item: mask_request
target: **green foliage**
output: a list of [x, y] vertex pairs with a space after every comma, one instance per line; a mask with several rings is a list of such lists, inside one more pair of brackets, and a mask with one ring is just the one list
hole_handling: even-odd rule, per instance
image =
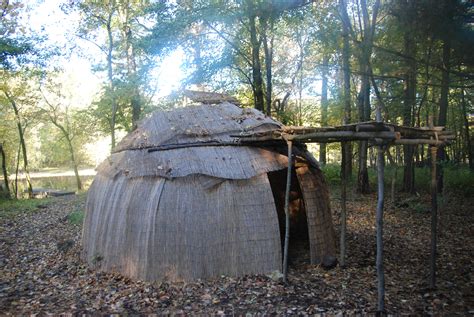
[[20, 13], [24, 5], [18, 1], [6, 1], [4, 4], [3, 0], [1, 5], [0, 34], [0, 67], [6, 69], [11, 69], [13, 66], [15, 58], [19, 58], [32, 51], [32, 45], [25, 36], [17, 36], [20, 31], [20, 27], [18, 22]]
[[[467, 197], [474, 195], [474, 172], [467, 167], [454, 164], [443, 165], [443, 170], [445, 189], [445, 193], [450, 194], [459, 195]], [[431, 175], [431, 169], [428, 167], [417, 167], [415, 170], [415, 187], [418, 192], [430, 193]], [[388, 164], [385, 168], [385, 183], [384, 181], [386, 195], [389, 195], [393, 176], [394, 176], [395, 171], [397, 176], [395, 185], [396, 187], [396, 191], [399, 191], [402, 186], [403, 178], [403, 167], [396, 168]], [[337, 190], [340, 185], [340, 164], [327, 164], [321, 167], [322, 170], [328, 183]], [[375, 185], [377, 180], [376, 170], [373, 167], [368, 170], [370, 183]], [[352, 184], [351, 180], [348, 184]]]
[[462, 195], [466, 197], [470, 197], [474, 196], [474, 171], [465, 166], [453, 165], [445, 168], [444, 178], [446, 189], [450, 192], [454, 194], [458, 194]]
[[68, 222], [74, 225], [82, 225], [85, 215], [84, 211], [82, 210], [78, 210], [71, 212], [68, 216]]
[[50, 199], [45, 198], [43, 199], [22, 199], [18, 200], [10, 199], [0, 199], [0, 218], [11, 218], [16, 216], [22, 213], [26, 213], [38, 211], [40, 208], [44, 208], [50, 203]]
[[[54, 126], [50, 123], [46, 122], [38, 129], [38, 138], [40, 143], [38, 155], [40, 153], [36, 167], [40, 168], [51, 167], [71, 167], [71, 160], [70, 151], [66, 140], [61, 132]], [[75, 151], [75, 157], [78, 165], [85, 166], [90, 166], [92, 163], [83, 145], [87, 143], [93, 136], [93, 131], [91, 131], [89, 135], [87, 130], [81, 130], [81, 135], [77, 135], [73, 140], [73, 144]]]
[[[87, 114], [88, 112], [79, 108], [80, 101], [74, 88], [76, 88], [67, 75], [53, 72], [48, 73], [44, 72], [42, 78], [40, 91], [41, 90], [42, 98], [39, 103], [40, 114], [43, 122], [39, 129], [39, 134], [41, 154], [41, 162], [43, 166], [52, 167], [71, 166], [75, 164], [87, 163], [87, 157], [83, 145], [89, 142], [95, 134], [96, 129], [94, 125], [94, 120], [89, 120]], [[71, 161], [74, 156], [74, 162]]]
[[[462, 166], [454, 164], [443, 165], [444, 184], [446, 193], [459, 195], [467, 197], [474, 195], [474, 172], [466, 166]], [[430, 192], [431, 176], [431, 171], [430, 167], [417, 167], [415, 170], [415, 187], [417, 191], [428, 193]], [[391, 185], [392, 178], [395, 172], [395, 168], [393, 166], [387, 165], [385, 169], [385, 187], [388, 193]], [[403, 177], [403, 167], [398, 167], [396, 182], [396, 189], [398, 190], [402, 187]], [[376, 184], [376, 171], [373, 169], [369, 169], [369, 176], [371, 184]]]
[[[257, 42], [260, 48], [257, 52], [263, 79], [267, 76], [265, 44], [272, 46], [272, 97], [274, 109], [280, 100], [284, 106], [271, 114], [285, 124], [318, 126], [321, 122], [320, 87], [323, 55], [328, 56], [329, 100], [328, 124], [332, 126], [341, 124], [343, 115], [342, 84], [342, 25], [337, 2], [277, 1], [262, 0], [254, 1], [135, 1], [123, 0], [105, 1], [86, 0], [82, 1], [66, 1], [63, 11], [80, 15], [76, 35], [92, 45], [82, 53], [93, 60], [95, 70], [102, 80], [101, 91], [85, 110], [71, 109], [75, 102], [62, 97], [55, 100], [53, 109], [46, 107], [38, 93], [39, 79], [28, 63], [20, 63], [22, 56], [37, 54], [35, 46], [41, 39], [28, 38], [19, 18], [26, 7], [21, 1], [7, 1], [2, 6], [3, 14], [0, 23], [0, 44], [1, 90], [10, 92], [20, 108], [19, 118], [14, 115], [4, 94], [0, 93], [0, 139], [7, 153], [7, 166], [12, 173], [21, 157], [17, 157], [18, 149], [17, 120], [24, 129], [31, 167], [69, 165], [68, 142], [60, 131], [47, 122], [53, 118], [68, 130], [79, 163], [88, 163], [83, 145], [100, 134], [132, 131], [138, 103], [141, 117], [153, 109], [161, 109], [176, 106], [176, 99], [170, 98], [159, 101], [153, 98], [153, 71], [162, 58], [178, 49], [186, 54], [184, 86], [195, 85], [210, 91], [221, 91], [236, 95], [244, 106], [253, 106], [255, 85], [252, 71], [255, 65], [249, 23], [255, 16]], [[406, 89], [409, 76], [415, 77], [416, 99], [410, 109], [411, 125], [427, 125], [430, 117], [439, 115], [440, 88], [443, 69], [443, 45], [449, 37], [451, 47], [449, 105], [447, 128], [456, 133], [457, 139], [447, 150], [448, 156], [456, 163], [467, 161], [467, 141], [471, 138], [468, 119], [474, 108], [472, 88], [473, 29], [469, 22], [472, 11], [467, 1], [418, 1], [408, 10], [407, 2], [382, 2], [376, 24], [370, 66], [384, 106], [384, 116], [387, 121], [399, 124], [407, 110]], [[365, 22], [361, 14], [362, 2], [351, 0], [345, 2], [352, 27], [350, 38], [350, 69], [352, 121], [357, 121], [356, 103], [361, 77], [360, 53]], [[446, 166], [445, 181], [448, 189], [469, 193], [472, 175], [451, 166]], [[415, 177], [417, 189], [428, 190], [430, 176], [428, 170], [417, 168]], [[334, 143], [327, 146], [329, 161], [340, 161], [340, 144]], [[338, 181], [339, 167], [325, 166], [330, 183]], [[371, 86], [371, 112], [378, 101]], [[50, 91], [61, 90], [61, 81], [51, 83]], [[41, 68], [43, 86], [51, 75]], [[374, 2], [368, 1], [368, 14], [372, 14]], [[403, 172], [399, 167], [397, 185], [401, 183]], [[387, 180], [395, 171], [388, 165]], [[370, 169], [371, 182], [375, 184], [375, 173]], [[413, 41], [413, 53], [405, 46]], [[408, 64], [415, 60], [411, 74]]]
[[321, 168], [328, 184], [334, 186], [339, 184], [340, 186], [341, 180], [341, 166], [337, 164], [327, 164], [321, 167]]

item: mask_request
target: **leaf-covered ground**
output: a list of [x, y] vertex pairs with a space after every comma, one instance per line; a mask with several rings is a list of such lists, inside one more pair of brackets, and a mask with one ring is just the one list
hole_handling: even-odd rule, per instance
[[[336, 268], [329, 271], [305, 263], [306, 256], [301, 244], [298, 250], [302, 255], [292, 259], [288, 285], [284, 285], [274, 276], [261, 275], [238, 278], [221, 277], [217, 279], [184, 284], [150, 283], [130, 280], [119, 275], [96, 272], [83, 264], [79, 256], [81, 227], [77, 220], [78, 210], [83, 209], [84, 197], [72, 197], [56, 198], [32, 212], [21, 213], [15, 217], [0, 217], [0, 312], [5, 314], [46, 313], [104, 313], [108, 312], [137, 313], [172, 313], [239, 314], [250, 313], [281, 314], [308, 314], [375, 313], [376, 293], [374, 215], [375, 195], [351, 200], [349, 205], [348, 232], [348, 260], [346, 269]], [[430, 232], [429, 197], [408, 200], [406, 207], [391, 208], [388, 203], [385, 214], [385, 245], [386, 307], [388, 313], [431, 313], [449, 315], [456, 314], [474, 314], [473, 249], [474, 242], [473, 221], [473, 198], [445, 197], [440, 218], [438, 289], [431, 292], [427, 287]], [[338, 210], [338, 200], [333, 199], [333, 210]], [[335, 211], [336, 229], [338, 215]]]

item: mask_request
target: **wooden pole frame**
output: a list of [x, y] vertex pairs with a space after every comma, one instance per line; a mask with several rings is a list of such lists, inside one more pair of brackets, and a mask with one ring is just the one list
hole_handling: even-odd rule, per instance
[[290, 226], [289, 203], [289, 199], [291, 184], [292, 162], [292, 149], [293, 145], [291, 140], [287, 140], [288, 152], [288, 158], [287, 179], [285, 193], [285, 203], [284, 207], [285, 215], [285, 235], [284, 246], [283, 269], [283, 281], [287, 284], [288, 268], [288, 259], [290, 232]]
[[[377, 301], [377, 313], [381, 315], [385, 312], [385, 281], [383, 257], [384, 250], [383, 237], [383, 226], [384, 204], [384, 186], [385, 158], [383, 141], [375, 139], [375, 141], [380, 144], [377, 148], [377, 189], [376, 222], [376, 261], [377, 283], [378, 296]], [[376, 109], [376, 119], [377, 123], [382, 124], [383, 122], [381, 110], [381, 106], [380, 102]]]
[[436, 268], [437, 246], [437, 231], [438, 213], [438, 209], [437, 196], [438, 192], [437, 167], [437, 147], [433, 146], [430, 148], [431, 152], [431, 215], [431, 242], [430, 265], [430, 273], [429, 284], [431, 289], [434, 289], [436, 286]]
[[347, 180], [348, 176], [347, 165], [346, 159], [347, 159], [348, 142], [341, 142], [342, 150], [341, 176], [341, 214], [340, 219], [341, 223], [340, 240], [340, 254], [339, 261], [340, 267], [344, 268], [346, 265], [346, 242], [347, 220]]
[[384, 251], [383, 236], [383, 226], [384, 204], [384, 171], [385, 165], [384, 150], [382, 146], [377, 146], [377, 188], [378, 186], [377, 195], [376, 218], [376, 264], [378, 291], [377, 312], [384, 313], [385, 309], [385, 281], [384, 270], [383, 255]]

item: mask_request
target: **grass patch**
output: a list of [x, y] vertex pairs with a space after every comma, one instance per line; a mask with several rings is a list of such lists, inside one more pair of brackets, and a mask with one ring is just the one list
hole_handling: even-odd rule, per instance
[[10, 218], [15, 216], [21, 213], [33, 212], [45, 207], [50, 203], [51, 199], [47, 198], [42, 199], [21, 199], [17, 200], [13, 199], [0, 199], [0, 218]]
[[71, 224], [76, 225], [82, 225], [84, 218], [85, 214], [83, 210], [78, 210], [74, 211], [68, 215], [68, 220]]

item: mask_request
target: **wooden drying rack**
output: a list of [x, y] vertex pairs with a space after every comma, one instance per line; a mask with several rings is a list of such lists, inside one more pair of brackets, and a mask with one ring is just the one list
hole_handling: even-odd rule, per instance
[[[377, 307], [379, 312], [384, 312], [384, 298], [385, 294], [383, 260], [383, 235], [384, 173], [385, 149], [392, 145], [429, 145], [431, 154], [431, 247], [429, 284], [432, 289], [436, 284], [437, 216], [437, 165], [436, 161], [438, 148], [450, 144], [455, 138], [454, 134], [443, 127], [433, 126], [431, 118], [429, 127], [418, 128], [402, 126], [382, 122], [379, 115], [379, 121], [364, 122], [333, 127], [298, 127], [286, 126], [278, 130], [260, 133], [256, 132], [236, 135], [235, 144], [240, 145], [252, 144], [258, 146], [273, 141], [286, 141], [288, 148], [288, 167], [285, 197], [285, 232], [283, 270], [284, 281], [287, 281], [288, 264], [289, 228], [289, 195], [290, 191], [293, 150], [293, 142], [308, 143], [324, 143], [341, 142], [343, 146], [349, 141], [367, 141], [377, 146], [378, 160], [377, 166], [378, 178], [378, 193], [376, 218], [377, 246], [376, 263], [378, 290], [378, 300]], [[341, 228], [341, 251], [340, 258], [341, 264], [345, 264], [346, 204], [346, 180], [344, 171], [341, 176], [342, 191]]]
[[279, 130], [275, 130], [268, 132], [260, 132], [243, 133], [233, 136], [238, 139], [238, 143], [254, 143], [279, 140], [290, 141], [298, 141], [304, 143], [327, 143], [365, 140], [370, 141], [376, 145], [413, 145], [426, 144], [439, 147], [447, 144], [455, 139], [455, 135], [451, 132], [445, 130], [444, 127], [423, 127], [419, 128], [400, 126], [392, 124], [371, 121], [334, 127], [302, 127], [286, 126]]

